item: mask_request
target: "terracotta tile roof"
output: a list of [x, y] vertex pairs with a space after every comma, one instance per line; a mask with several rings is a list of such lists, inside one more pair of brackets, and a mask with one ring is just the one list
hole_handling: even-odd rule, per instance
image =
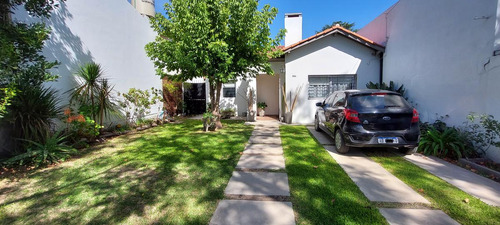
[[[370, 45], [372, 45], [379, 48], [385, 48], [385, 47], [369, 39], [349, 30], [338, 25], [335, 25], [330, 28], [325, 30], [310, 37], [288, 46], [282, 48], [283, 53], [284, 52], [290, 51], [297, 47], [301, 45], [315, 40], [316, 39], [335, 31], [342, 31], [339, 33], [343, 34], [349, 38], [353, 39], [357, 38], [360, 39]], [[355, 37], [356, 38], [350, 37], [348, 36], [351, 35]]]

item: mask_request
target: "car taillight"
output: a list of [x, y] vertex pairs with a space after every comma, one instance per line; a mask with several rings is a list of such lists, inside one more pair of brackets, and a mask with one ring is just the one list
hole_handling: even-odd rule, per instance
[[349, 121], [353, 122], [360, 123], [359, 115], [357, 111], [350, 109], [344, 109], [345, 118]]
[[413, 116], [411, 122], [411, 123], [415, 123], [419, 122], [419, 114], [417, 110], [415, 109], [413, 109]]

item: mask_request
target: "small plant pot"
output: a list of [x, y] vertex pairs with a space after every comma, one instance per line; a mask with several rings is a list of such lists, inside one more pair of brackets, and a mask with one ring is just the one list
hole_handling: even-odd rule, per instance
[[248, 111], [247, 117], [247, 121], [252, 122], [256, 121], [256, 112], [254, 111], [250, 111], [249, 113]]
[[293, 113], [291, 112], [286, 112], [285, 115], [285, 123], [290, 124], [292, 123], [292, 117]]
[[258, 114], [260, 117], [264, 117], [265, 115], [265, 110], [260, 108], [258, 112]]

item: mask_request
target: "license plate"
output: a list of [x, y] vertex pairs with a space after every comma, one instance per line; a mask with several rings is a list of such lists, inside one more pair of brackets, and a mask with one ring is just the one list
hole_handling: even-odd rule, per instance
[[378, 143], [381, 144], [397, 144], [398, 142], [398, 138], [396, 137], [379, 137], [378, 139]]

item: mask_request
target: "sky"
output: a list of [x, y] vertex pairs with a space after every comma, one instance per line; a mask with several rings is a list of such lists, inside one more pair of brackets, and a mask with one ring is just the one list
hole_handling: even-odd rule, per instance
[[[279, 12], [271, 27], [271, 34], [273, 38], [277, 34], [279, 30], [284, 28], [284, 17], [285, 13], [302, 13], [303, 19], [303, 37], [304, 39], [315, 34], [325, 25], [339, 20], [356, 23], [354, 29], [360, 29], [378, 16], [391, 6], [397, 2], [397, 0], [259, 0], [259, 8], [268, 3], [273, 7], [277, 7]], [[164, 13], [164, 4], [169, 0], [155, 0], [155, 4], [156, 12]]]

